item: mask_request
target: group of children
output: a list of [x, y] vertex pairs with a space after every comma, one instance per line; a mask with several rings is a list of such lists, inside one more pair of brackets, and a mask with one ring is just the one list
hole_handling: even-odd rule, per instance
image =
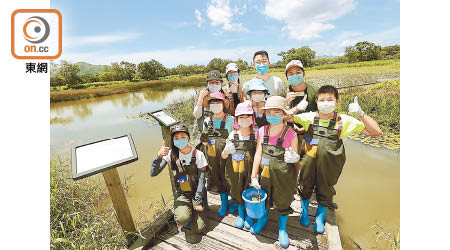
[[[296, 59], [286, 65], [286, 77], [290, 86], [285, 88], [281, 79], [268, 73], [270, 62], [266, 51], [257, 51], [253, 58], [253, 66], [257, 72], [257, 76], [241, 86], [239, 81], [240, 71], [236, 63], [231, 63], [226, 66], [226, 76], [229, 82], [224, 87], [222, 77], [218, 71], [212, 71], [207, 74], [207, 88], [197, 94], [193, 114], [201, 131], [200, 146], [196, 148], [189, 145], [190, 133], [185, 125], [177, 125], [171, 129], [171, 149], [163, 144], [152, 164], [150, 174], [155, 177], [169, 162], [174, 175], [176, 190], [174, 195], [175, 219], [178, 223], [191, 228], [192, 232], [205, 233], [206, 226], [207, 191], [220, 194], [221, 204], [218, 212], [219, 216], [237, 212], [236, 227], [249, 229], [252, 234], [258, 234], [267, 223], [270, 207], [279, 213], [279, 242], [282, 247], [289, 247], [289, 238], [286, 229], [288, 215], [294, 211], [290, 206], [297, 190], [302, 200], [300, 225], [309, 226], [308, 210], [310, 197], [314, 191], [319, 205], [315, 217], [314, 230], [318, 233], [324, 233], [325, 213], [329, 207], [335, 207], [332, 198], [336, 193], [333, 187], [337, 182], [345, 162], [345, 150], [342, 139], [353, 133], [360, 133], [372, 136], [381, 135], [381, 130], [376, 122], [361, 110], [356, 97], [354, 102], [349, 105], [349, 114], [357, 114], [361, 120], [334, 111], [340, 100], [336, 87], [326, 85], [319, 88], [308, 85], [304, 80], [305, 73], [302, 63]], [[266, 205], [263, 216], [255, 222], [247, 215], [241, 193], [250, 186], [264, 190], [267, 194]], [[231, 196], [230, 204], [227, 196]]]

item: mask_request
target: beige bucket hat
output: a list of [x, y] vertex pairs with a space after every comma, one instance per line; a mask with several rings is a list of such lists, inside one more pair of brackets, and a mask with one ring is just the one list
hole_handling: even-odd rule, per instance
[[282, 109], [286, 114], [293, 115], [293, 114], [289, 109], [287, 105], [286, 99], [280, 96], [270, 96], [266, 101], [265, 105], [262, 109], [266, 110], [269, 109]]

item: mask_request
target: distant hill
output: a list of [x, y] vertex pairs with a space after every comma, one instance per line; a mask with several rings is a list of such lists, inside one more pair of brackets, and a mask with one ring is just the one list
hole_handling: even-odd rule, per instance
[[[78, 65], [80, 69], [80, 71], [79, 75], [90, 74], [94, 74], [106, 72], [105, 71], [105, 66], [107, 70], [106, 71], [109, 71], [111, 67], [112, 66], [104, 65], [97, 65], [91, 64], [84, 62], [78, 62], [74, 64], [77, 65]], [[58, 75], [57, 73], [52, 70], [51, 75]]]

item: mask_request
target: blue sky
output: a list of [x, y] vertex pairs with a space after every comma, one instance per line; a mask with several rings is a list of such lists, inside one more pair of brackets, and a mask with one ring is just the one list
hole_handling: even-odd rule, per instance
[[384, 46], [400, 43], [400, 4], [398, 0], [359, 1], [355, 0], [224, 0], [191, 1], [183, 0], [145, 1], [121, 1], [51, 0], [51, 7], [60, 10], [63, 17], [63, 55], [59, 58], [75, 62], [83, 61], [94, 64], [108, 64], [124, 60], [135, 63], [156, 59], [167, 67], [173, 67], [179, 64], [206, 64], [214, 57], [234, 60], [241, 59], [250, 62], [255, 51], [262, 49], [267, 50], [273, 63], [279, 60], [278, 52], [307, 45], [316, 52], [316, 56], [325, 55], [332, 56], [343, 55], [345, 47], [366, 40]]

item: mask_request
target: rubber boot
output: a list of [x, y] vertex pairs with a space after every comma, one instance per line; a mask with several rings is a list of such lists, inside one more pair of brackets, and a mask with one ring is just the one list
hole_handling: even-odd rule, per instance
[[328, 208], [319, 204], [317, 209], [315, 222], [314, 225], [314, 229], [316, 233], [324, 233], [325, 229], [324, 230], [325, 214]]
[[288, 234], [286, 228], [287, 223], [288, 215], [283, 215], [279, 213], [279, 235], [278, 239], [281, 247], [286, 248], [289, 246], [289, 239]]
[[190, 222], [188, 222], [183, 226], [188, 227], [190, 226]]
[[226, 214], [228, 205], [228, 193], [224, 192], [225, 193], [220, 193], [221, 203], [221, 205], [218, 211], [219, 216], [223, 217]]
[[306, 199], [308, 200], [302, 200], [302, 207], [300, 219], [300, 224], [303, 226], [307, 227], [311, 224], [310, 223], [308, 215], [308, 210], [310, 199]]
[[250, 229], [250, 231], [252, 234], [256, 234], [262, 231], [262, 230], [266, 224], [267, 224], [268, 220], [269, 209], [265, 209], [264, 211], [264, 215], [260, 218], [258, 220]]
[[237, 206], [234, 202], [234, 199], [232, 198], [230, 203], [229, 212], [229, 213], [233, 213], [232, 214], [236, 212], [238, 209], [238, 204]]
[[254, 223], [253, 219], [247, 215], [245, 217], [244, 226], [246, 229], [250, 229], [251, 227]]
[[237, 208], [238, 212], [238, 216], [236, 218], [236, 227], [239, 228], [243, 228], [244, 224], [245, 212], [245, 208], [243, 203], [242, 205], [238, 205]]

